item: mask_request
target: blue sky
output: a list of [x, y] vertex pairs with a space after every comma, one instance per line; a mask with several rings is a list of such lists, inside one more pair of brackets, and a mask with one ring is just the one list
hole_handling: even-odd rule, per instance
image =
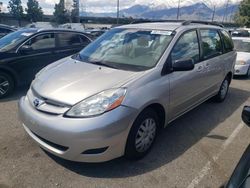
[[[86, 10], [92, 12], [115, 12], [116, 10], [116, 4], [117, 0], [80, 0], [80, 3], [83, 10]], [[153, 0], [155, 1], [149, 0], [120, 0], [120, 3], [121, 9], [126, 8], [127, 8], [136, 4], [146, 5], [155, 6], [153, 7], [162, 6], [169, 6], [173, 7], [178, 5], [177, 4], [178, 0]], [[53, 12], [54, 4], [58, 2], [60, 0], [38, 0], [41, 6], [46, 14], [52, 14]], [[205, 2], [209, 5], [217, 4], [218, 6], [226, 4], [226, 0], [203, 0], [203, 2]], [[181, 0], [181, 4], [184, 5], [200, 2], [202, 0]], [[2, 1], [4, 5], [3, 6], [4, 11], [7, 11], [7, 5], [9, 0], [0, 0], [1, 1]], [[25, 8], [27, 0], [22, 0], [23, 5]], [[238, 2], [241, 0], [231, 0], [231, 2], [236, 3], [234, 2]], [[72, 0], [64, 0], [69, 2]]]

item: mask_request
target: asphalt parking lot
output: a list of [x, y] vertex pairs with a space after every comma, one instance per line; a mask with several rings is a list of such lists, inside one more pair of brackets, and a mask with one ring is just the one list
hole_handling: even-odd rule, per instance
[[250, 79], [238, 78], [233, 80], [228, 97], [224, 103], [219, 104], [208, 101], [185, 115], [174, 122], [162, 132], [152, 150], [147, 157], [139, 161], [128, 161], [122, 158], [108, 162], [99, 164], [92, 164], [69, 162], [50, 155], [37, 146], [25, 132], [18, 120], [17, 109], [17, 102], [19, 97], [25, 94], [26, 88], [21, 89], [21, 91], [9, 98], [0, 101], [0, 188], [17, 187], [19, 188], [26, 187], [94, 187], [98, 188], [111, 187], [152, 187], [187, 188], [197, 187], [214, 188], [218, 187], [227, 181], [239, 159], [243, 152], [250, 142], [250, 129], [243, 125], [240, 117], [243, 106], [250, 103]]

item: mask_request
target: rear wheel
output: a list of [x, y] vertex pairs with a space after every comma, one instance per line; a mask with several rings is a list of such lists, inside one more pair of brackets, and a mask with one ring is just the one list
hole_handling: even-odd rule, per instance
[[13, 92], [14, 88], [14, 79], [13, 81], [12, 77], [5, 73], [0, 71], [0, 98], [3, 98], [7, 96]]
[[157, 115], [155, 111], [149, 108], [149, 109], [144, 110], [137, 118], [134, 123], [131, 129], [128, 137], [126, 146], [125, 155], [126, 158], [134, 160], [139, 159], [145, 156], [150, 150], [156, 138], [159, 125], [159, 120]]
[[229, 77], [226, 77], [222, 83], [220, 89], [218, 93], [214, 98], [216, 102], [223, 102], [225, 99], [228, 93], [229, 85], [230, 85], [230, 81]]

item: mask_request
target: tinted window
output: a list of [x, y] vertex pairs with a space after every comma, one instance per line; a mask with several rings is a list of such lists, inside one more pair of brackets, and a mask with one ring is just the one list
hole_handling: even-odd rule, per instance
[[201, 30], [201, 37], [202, 41], [203, 53], [205, 59], [209, 58], [214, 57], [221, 54], [222, 52], [222, 46], [220, 37], [218, 31], [214, 30]]
[[196, 31], [193, 31], [186, 33], [183, 35], [181, 37], [174, 47], [171, 54], [172, 62], [183, 59], [190, 59], [190, 58], [194, 60], [194, 62], [198, 62], [199, 60], [199, 45]]
[[83, 45], [87, 45], [91, 42], [86, 36], [80, 35], [81, 41], [81, 42]]
[[80, 35], [72, 33], [62, 33], [58, 34], [58, 42], [60, 47], [68, 46], [77, 45], [81, 45], [81, 40]]
[[6, 34], [12, 32], [11, 30], [3, 28], [0, 28], [0, 33], [5, 33]]
[[229, 52], [233, 50], [234, 46], [232, 40], [230, 36], [226, 31], [223, 30], [221, 31], [224, 45], [225, 52]]
[[25, 45], [31, 46], [30, 47], [34, 50], [39, 50], [44, 49], [55, 48], [55, 40], [54, 33], [49, 33], [45, 34], [42, 34], [38, 36], [33, 38], [26, 43]]

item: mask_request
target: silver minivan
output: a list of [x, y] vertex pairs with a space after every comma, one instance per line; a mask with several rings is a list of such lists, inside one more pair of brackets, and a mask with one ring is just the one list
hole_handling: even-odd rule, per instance
[[122, 156], [132, 159], [140, 159], [148, 153], [161, 129], [180, 116], [212, 97], [220, 103], [226, 98], [232, 77], [236, 55], [230, 35], [221, 27], [212, 25], [208, 23], [196, 23], [190, 22], [169, 23], [167, 22], [134, 24], [113, 28], [85, 48], [78, 54], [60, 60], [46, 67], [37, 74], [26, 96], [21, 98], [19, 104], [19, 114], [25, 130], [41, 147], [57, 156], [70, 160], [88, 162], [98, 162], [107, 161]]

